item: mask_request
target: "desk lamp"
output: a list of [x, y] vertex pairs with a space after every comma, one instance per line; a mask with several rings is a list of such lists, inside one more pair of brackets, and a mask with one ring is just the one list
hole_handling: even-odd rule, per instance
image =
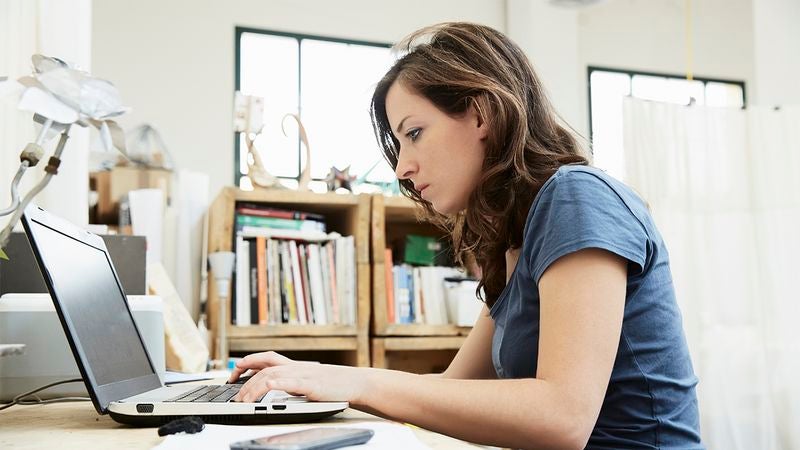
[[223, 369], [227, 369], [227, 325], [229, 321], [228, 317], [228, 303], [230, 288], [230, 283], [232, 275], [235, 258], [234, 252], [225, 252], [221, 251], [210, 253], [208, 257], [210, 266], [215, 279], [218, 297], [218, 314], [216, 338], [218, 362], [219, 368]]
[[[73, 67], [59, 59], [36, 54], [32, 56], [33, 72], [30, 76], [24, 76], [15, 81], [0, 76], [0, 97], [18, 96], [18, 109], [35, 113], [32, 120], [40, 126], [36, 140], [28, 144], [20, 155], [21, 162], [10, 188], [11, 205], [4, 209], [0, 209], [0, 217], [11, 214], [11, 220], [0, 233], [0, 257], [7, 259], [2, 251], [9, 238], [11, 231], [32, 199], [47, 185], [52, 177], [57, 174], [61, 155], [68, 139], [71, 126], [75, 124], [84, 127], [91, 125], [99, 130], [101, 141], [105, 149], [109, 150], [113, 147], [125, 154], [124, 132], [111, 118], [124, 114], [129, 109], [122, 106], [116, 87], [108, 81], [92, 77], [87, 73]], [[49, 159], [42, 179], [21, 199], [18, 191], [21, 178], [28, 169], [38, 164], [44, 155], [43, 144], [59, 134], [60, 138], [53, 154]]]

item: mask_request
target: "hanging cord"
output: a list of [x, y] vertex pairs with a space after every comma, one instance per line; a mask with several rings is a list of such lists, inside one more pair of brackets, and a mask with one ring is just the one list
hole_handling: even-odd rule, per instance
[[685, 0], [685, 32], [686, 54], [686, 77], [687, 81], [693, 81], [693, 29], [691, 5], [691, 0]]
[[[92, 399], [85, 397], [64, 397], [45, 400], [34, 394], [39, 392], [58, 385], [78, 382], [82, 382], [83, 378], [75, 378], [52, 383], [18, 395], [13, 398], [11, 402], [0, 405], [0, 411], [11, 407], [15, 405], [27, 405], [44, 404], [79, 401], [88, 401]], [[25, 399], [28, 397], [34, 397], [34, 399]]]

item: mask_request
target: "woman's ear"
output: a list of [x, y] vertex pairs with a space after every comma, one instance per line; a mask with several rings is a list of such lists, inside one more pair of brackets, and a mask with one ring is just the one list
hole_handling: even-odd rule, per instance
[[473, 98], [471, 101], [470, 109], [471, 119], [475, 121], [476, 127], [479, 133], [480, 140], [485, 140], [488, 136], [488, 131], [489, 127], [487, 122], [485, 118], [486, 116], [484, 112], [476, 100]]

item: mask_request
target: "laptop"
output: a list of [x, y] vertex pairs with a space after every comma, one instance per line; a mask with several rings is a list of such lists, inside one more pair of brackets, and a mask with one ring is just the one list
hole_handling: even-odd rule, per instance
[[232, 399], [242, 384], [207, 385], [185, 384], [166, 386], [159, 377], [131, 313], [118, 276], [102, 238], [49, 213], [35, 205], [29, 205], [23, 214], [23, 225], [80, 372], [92, 401], [99, 414], [108, 414], [117, 422], [137, 426], [156, 426], [183, 416], [198, 416], [208, 423], [239, 424], [261, 424], [306, 422], [318, 420], [340, 412], [348, 407], [348, 402], [312, 402], [301, 396], [293, 396], [281, 391], [269, 391], [259, 402], [249, 403], [233, 402]]

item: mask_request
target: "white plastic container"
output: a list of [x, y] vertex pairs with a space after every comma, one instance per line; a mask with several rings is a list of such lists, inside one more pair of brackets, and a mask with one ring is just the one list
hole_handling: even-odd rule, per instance
[[484, 304], [477, 296], [476, 292], [478, 281], [470, 279], [459, 279], [449, 278], [444, 280], [448, 319], [449, 323], [459, 326], [468, 327], [474, 325]]
[[[8, 401], [17, 395], [57, 381], [81, 377], [49, 294], [7, 294], [0, 297], [0, 344], [25, 344], [24, 354], [0, 357], [0, 400]], [[127, 298], [135, 321], [158, 374], [164, 381], [165, 365], [165, 350], [162, 299], [157, 296], [131, 296]], [[88, 396], [83, 383], [70, 383], [51, 388], [38, 394], [42, 398], [50, 398], [58, 396]]]

